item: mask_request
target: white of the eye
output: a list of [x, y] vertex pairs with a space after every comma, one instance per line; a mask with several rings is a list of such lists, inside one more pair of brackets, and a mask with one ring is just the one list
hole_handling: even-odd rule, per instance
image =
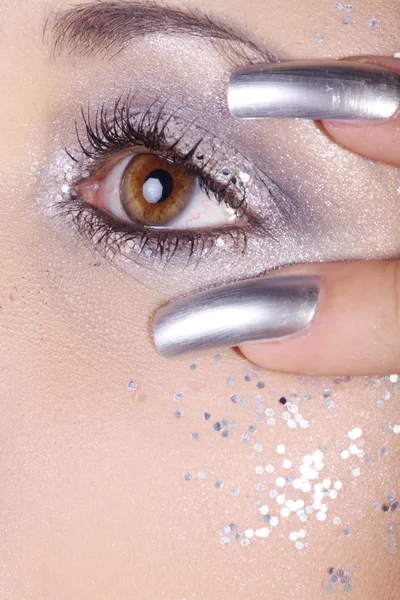
[[[235, 220], [235, 211], [227, 206], [222, 201], [219, 205], [211, 202], [209, 197], [200, 188], [198, 179], [195, 180], [191, 189], [190, 197], [186, 205], [181, 212], [172, 221], [168, 223], [168, 229], [187, 229], [193, 227], [201, 228], [205, 227], [220, 226]], [[114, 216], [126, 222], [132, 223], [132, 219], [127, 215], [121, 201], [121, 185], [126, 168], [133, 158], [131, 154], [120, 161], [112, 170], [106, 178], [102, 186], [103, 207]], [[158, 190], [158, 201], [160, 198], [160, 193]], [[157, 178], [149, 178], [158, 181]]]
[[147, 202], [155, 204], [161, 200], [163, 192], [163, 186], [158, 178], [149, 178], [144, 182], [142, 189], [143, 196]]

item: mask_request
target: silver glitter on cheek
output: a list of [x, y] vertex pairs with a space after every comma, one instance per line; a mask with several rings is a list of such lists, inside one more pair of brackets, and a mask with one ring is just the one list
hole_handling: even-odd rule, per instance
[[[347, 506], [339, 500], [348, 497], [354, 487], [348, 485], [352, 478], [363, 478], [368, 466], [371, 470], [375, 463], [369, 454], [374, 450], [363, 437], [369, 422], [360, 414], [352, 416], [349, 425], [336, 433], [336, 443], [332, 447], [324, 440], [296, 459], [292, 452], [292, 433], [287, 424], [292, 420], [296, 425], [298, 434], [302, 436], [301, 422], [306, 420], [312, 430], [313, 421], [308, 419], [307, 410], [320, 406], [320, 415], [327, 415], [328, 423], [332, 417], [321, 404], [325, 401], [335, 399], [335, 388], [350, 382], [345, 378], [335, 378], [321, 390], [317, 379], [309, 382], [313, 393], [302, 396], [294, 389], [284, 392], [278, 389], [268, 389], [268, 381], [260, 380], [259, 375], [248, 369], [241, 378], [229, 376], [222, 371], [222, 387], [228, 386], [225, 408], [226, 414], [212, 415], [194, 407], [185, 393], [185, 399], [181, 399], [186, 416], [179, 425], [179, 431], [187, 423], [188, 413], [195, 411], [203, 429], [196, 433], [185, 431], [195, 441], [198, 448], [212, 436], [219, 439], [228, 448], [231, 441], [251, 456], [247, 473], [252, 479], [238, 482], [236, 473], [231, 476], [226, 472], [218, 479], [206, 477], [207, 471], [215, 473], [211, 463], [183, 465], [184, 476], [194, 493], [196, 485], [206, 489], [214, 489], [226, 503], [226, 522], [217, 530], [220, 543], [227, 552], [234, 544], [243, 549], [254, 544], [273, 543], [274, 536], [286, 535], [294, 552], [305, 552], [316, 536], [309, 533], [309, 525], [319, 528], [336, 527], [341, 540], [359, 535], [357, 518], [350, 514], [340, 514], [337, 508]], [[370, 503], [372, 515], [386, 514], [393, 519], [400, 506], [394, 491], [390, 489], [380, 501]], [[388, 377], [365, 380], [386, 403], [393, 401], [393, 386], [398, 385], [398, 380], [390, 381]], [[341, 568], [332, 573], [324, 587], [333, 586], [334, 592], [351, 590], [349, 569]], [[246, 492], [241, 499], [252, 512], [241, 519], [237, 514], [237, 504], [230, 515], [229, 501], [239, 496], [242, 482]], [[386, 535], [392, 536], [387, 545], [393, 553], [396, 546], [396, 530], [393, 521], [385, 523]], [[377, 427], [382, 436], [393, 436], [382, 424]], [[271, 435], [271, 427], [275, 429], [276, 440], [272, 448], [268, 439]], [[345, 409], [342, 401], [337, 403], [337, 412]], [[376, 399], [374, 390], [371, 399], [374, 407]], [[203, 363], [198, 363], [199, 372], [204, 370]], [[383, 457], [378, 450], [376, 463]], [[247, 397], [240, 396], [245, 388]], [[271, 453], [262, 460], [267, 450]], [[308, 441], [304, 435], [305, 450]]]
[[325, 580], [324, 582], [323, 580], [323, 586], [326, 591], [330, 594], [334, 594], [336, 592], [334, 584], [329, 580]]
[[397, 527], [395, 523], [390, 523], [388, 527], [388, 533], [394, 535], [397, 531]]
[[361, 428], [357, 427], [348, 432], [348, 436], [350, 439], [355, 440], [361, 437], [362, 436], [362, 432]]
[[326, 591], [330, 594], [335, 594], [338, 588], [342, 587], [344, 591], [348, 592], [352, 590], [352, 586], [350, 577], [350, 573], [356, 571], [358, 567], [352, 567], [347, 570], [343, 568], [339, 569], [335, 569], [334, 567], [330, 567], [327, 571], [329, 579], [325, 579], [322, 583], [322, 585]]
[[388, 554], [391, 555], [395, 555], [397, 552], [396, 540], [397, 532], [397, 527], [396, 523], [392, 522], [390, 522], [387, 529], [388, 531], [389, 537]]

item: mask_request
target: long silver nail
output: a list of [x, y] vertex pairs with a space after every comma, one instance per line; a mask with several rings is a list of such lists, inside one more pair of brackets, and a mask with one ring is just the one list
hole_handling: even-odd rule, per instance
[[295, 333], [307, 326], [314, 317], [319, 295], [319, 281], [311, 276], [268, 276], [218, 287], [182, 298], [160, 309], [156, 315], [154, 329], [154, 338], [157, 349], [163, 356], [172, 357], [220, 346], [234, 346], [246, 341], [278, 338]]
[[235, 69], [231, 75], [228, 90], [228, 107], [231, 115], [241, 118], [296, 118], [342, 120], [371, 120], [391, 118], [400, 107], [400, 75], [381, 66], [351, 61], [292, 61], [279, 63], [261, 64]]

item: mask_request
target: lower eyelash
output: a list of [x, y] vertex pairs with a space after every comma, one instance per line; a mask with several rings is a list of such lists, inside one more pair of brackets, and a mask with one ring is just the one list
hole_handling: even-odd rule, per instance
[[244, 227], [223, 228], [203, 231], [197, 230], [181, 231], [147, 229], [140, 227], [133, 229], [127, 224], [119, 221], [92, 205], [84, 203], [78, 199], [71, 196], [70, 198], [61, 200], [57, 203], [57, 215], [64, 218], [68, 218], [81, 236], [105, 258], [113, 262], [116, 256], [120, 255], [134, 262], [138, 262], [145, 257], [153, 259], [157, 256], [161, 265], [168, 265], [175, 255], [187, 256], [187, 265], [192, 264], [196, 265], [205, 254], [209, 254], [214, 250], [224, 248], [234, 249], [236, 255], [243, 255], [247, 247], [247, 233]]

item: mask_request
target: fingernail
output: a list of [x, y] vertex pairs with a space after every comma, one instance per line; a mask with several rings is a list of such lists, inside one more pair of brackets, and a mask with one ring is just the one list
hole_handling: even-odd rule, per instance
[[228, 90], [228, 107], [232, 116], [243, 118], [304, 118], [316, 120], [366, 120], [387, 119], [393, 117], [400, 105], [400, 75], [379, 65], [348, 61], [292, 61], [279, 63], [261, 64], [235, 69], [231, 75]]
[[162, 308], [157, 312], [154, 327], [154, 340], [159, 353], [166, 357], [173, 357], [221, 346], [235, 346], [247, 341], [266, 340], [276, 339], [293, 334], [305, 328], [313, 319], [317, 306], [320, 286], [318, 280], [310, 276], [269, 276], [256, 279], [242, 281], [212, 289], [185, 297]]

